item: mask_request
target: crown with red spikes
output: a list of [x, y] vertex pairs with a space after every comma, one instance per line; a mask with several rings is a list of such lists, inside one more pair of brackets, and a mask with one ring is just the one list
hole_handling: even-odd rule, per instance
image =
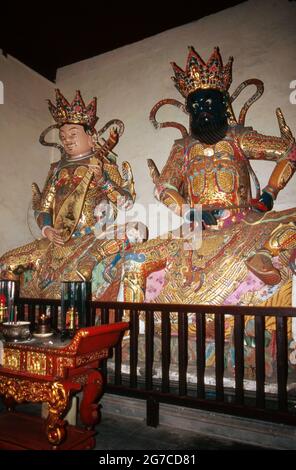
[[47, 100], [49, 105], [49, 110], [55, 121], [60, 125], [68, 123], [86, 125], [93, 129], [98, 119], [96, 115], [97, 101], [94, 97], [91, 102], [86, 106], [82, 98], [79, 90], [76, 91], [76, 94], [71, 104], [67, 100], [62, 94], [59, 89], [56, 89], [56, 106], [52, 104], [51, 100]]
[[215, 47], [213, 52], [206, 63], [203, 60], [196, 52], [192, 46], [190, 47], [185, 71], [173, 62], [171, 64], [176, 75], [172, 78], [178, 91], [186, 98], [191, 93], [198, 89], [216, 89], [223, 92], [228, 90], [232, 80], [232, 67], [233, 57], [230, 57], [228, 63], [224, 67], [218, 47]]

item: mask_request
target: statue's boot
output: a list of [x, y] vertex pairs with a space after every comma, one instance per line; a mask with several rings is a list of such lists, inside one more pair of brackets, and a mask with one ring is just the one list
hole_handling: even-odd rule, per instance
[[2, 270], [0, 276], [0, 280], [11, 281], [19, 281], [20, 279], [20, 275], [12, 272], [13, 271], [6, 270]]
[[194, 290], [195, 291], [199, 290], [203, 283], [204, 279], [204, 278], [203, 274], [195, 271], [188, 271], [190, 272], [186, 272], [183, 277], [183, 287], [187, 287], [192, 286]]
[[[78, 275], [79, 279], [80, 280], [87, 281], [91, 281], [92, 279], [92, 273], [94, 268], [96, 264], [96, 260], [92, 259], [89, 259], [85, 258], [79, 262], [77, 267], [76, 274]], [[73, 274], [72, 272], [72, 276], [75, 276], [74, 272]], [[77, 279], [73, 277], [73, 281]]]
[[32, 269], [32, 265], [33, 264], [29, 263], [26, 265], [21, 265], [21, 264], [6, 266], [6, 269], [2, 269], [0, 275], [0, 279], [2, 280], [19, 281], [20, 279], [20, 275], [27, 269]]
[[273, 266], [272, 261], [271, 255], [266, 251], [260, 251], [254, 255], [249, 258], [246, 262], [248, 269], [267, 285], [275, 285], [281, 282], [281, 275], [279, 270]]

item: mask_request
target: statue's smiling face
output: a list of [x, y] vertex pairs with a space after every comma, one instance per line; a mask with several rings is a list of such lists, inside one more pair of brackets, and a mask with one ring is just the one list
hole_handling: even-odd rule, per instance
[[202, 90], [197, 90], [189, 95], [187, 99], [187, 110], [191, 118], [191, 133], [202, 142], [208, 143], [212, 143], [216, 142], [225, 136], [227, 129], [227, 111], [226, 98], [224, 94], [218, 90], [206, 89], [200, 89]]
[[90, 135], [86, 133], [82, 125], [72, 124], [64, 124], [59, 131], [59, 137], [63, 145], [66, 152], [70, 157], [74, 157], [80, 155], [86, 154], [91, 151], [92, 147], [92, 139]]

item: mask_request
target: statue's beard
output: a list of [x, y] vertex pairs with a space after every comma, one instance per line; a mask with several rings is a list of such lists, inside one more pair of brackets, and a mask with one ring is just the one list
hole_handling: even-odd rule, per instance
[[198, 119], [192, 120], [191, 125], [191, 129], [192, 135], [202, 143], [210, 144], [214, 144], [223, 139], [227, 133], [228, 127], [227, 118], [223, 118], [219, 120], [215, 119], [212, 115], [208, 115], [202, 114]]

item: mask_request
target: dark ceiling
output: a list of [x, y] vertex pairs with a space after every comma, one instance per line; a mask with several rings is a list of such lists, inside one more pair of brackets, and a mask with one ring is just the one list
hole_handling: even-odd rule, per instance
[[[18, 11], [10, 14], [1, 22], [0, 37], [0, 46], [4, 54], [9, 54], [54, 82], [57, 68], [89, 58], [148, 37], [169, 29], [191, 22], [229, 7], [242, 3], [243, 0], [229, 0], [221, 1], [217, 4], [204, 0], [203, 3], [196, 1], [194, 9], [188, 6], [183, 9], [175, 7], [167, 8], [167, 12], [162, 12], [158, 9], [147, 9], [140, 3], [129, 12], [129, 7], [124, 7], [120, 12], [117, 2], [109, 2], [111, 6], [96, 10], [86, 4], [84, 9], [82, 3], [74, 2], [67, 15], [55, 11], [55, 16], [46, 14], [32, 16], [28, 14], [24, 16]], [[15, 5], [16, 11], [19, 6]]]

